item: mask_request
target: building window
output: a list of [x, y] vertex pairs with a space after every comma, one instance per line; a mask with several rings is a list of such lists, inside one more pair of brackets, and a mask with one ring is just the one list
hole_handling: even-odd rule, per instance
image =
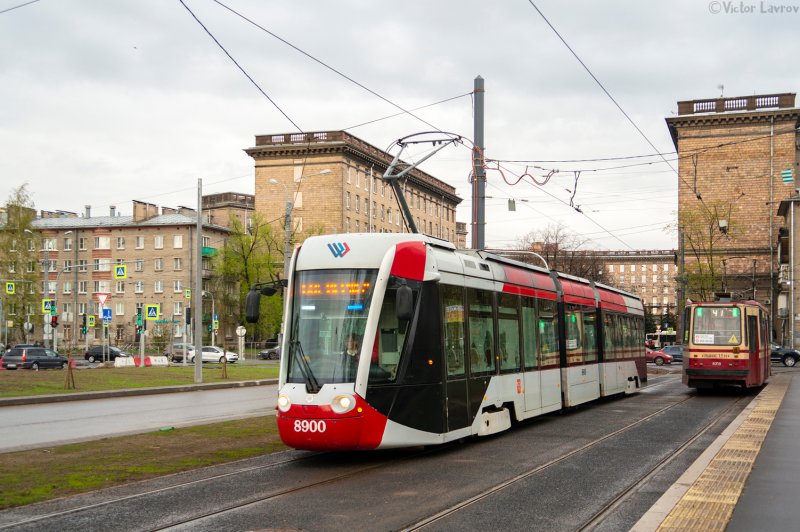
[[72, 283], [69, 281], [65, 281], [63, 285], [63, 293], [66, 294], [71, 294], [72, 292]]
[[123, 281], [117, 281], [116, 284], [116, 293], [122, 294], [125, 290], [125, 282]]
[[182, 280], [174, 280], [173, 283], [173, 292], [178, 293], [182, 292], [183, 291]]
[[65, 260], [64, 263], [64, 267], [63, 272], [71, 272], [72, 270], [72, 260]]
[[98, 236], [94, 238], [94, 250], [110, 250], [110, 242], [111, 238], [107, 236]]
[[356, 213], [359, 213], [360, 211], [360, 197], [361, 196], [357, 195], [355, 197], [355, 209]]
[[88, 264], [86, 259], [79, 259], [78, 262], [78, 271], [81, 272], [87, 272], [88, 270]]
[[182, 269], [182, 258], [178, 257], [174, 258], [174, 271], [181, 271]]
[[120, 250], [125, 249], [125, 238], [123, 237], [117, 237], [116, 240], [116, 249]]
[[145, 239], [144, 236], [136, 236], [135, 239], [135, 245], [136, 249], [144, 249], [144, 243]]
[[136, 294], [140, 294], [144, 292], [144, 282], [142, 281], [135, 281], [134, 286], [134, 290]]
[[154, 271], [163, 271], [163, 259], [159, 257], [158, 258], [154, 258]]
[[94, 259], [94, 271], [111, 271], [111, 259], [103, 258], [101, 259]]
[[176, 249], [182, 249], [183, 247], [183, 235], [174, 235], [173, 238], [173, 248]]
[[55, 251], [56, 249], [56, 238], [44, 238], [43, 241], [44, 249], [50, 251]]
[[78, 293], [81, 294], [86, 294], [87, 292], [87, 281], [79, 281], [78, 284]]
[[349, 191], [345, 193], [345, 206], [349, 211], [350, 207], [350, 193]]
[[125, 314], [125, 306], [123, 302], [119, 302], [115, 304], [115, 309], [116, 315], [120, 316], [124, 316]]
[[183, 314], [182, 302], [178, 301], [173, 303], [173, 315], [175, 315], [179, 316]]
[[163, 249], [164, 243], [163, 245], [164, 238], [163, 240], [163, 235], [155, 235], [154, 238], [154, 249]]
[[63, 246], [65, 251], [69, 251], [72, 250], [72, 238], [64, 238], [64, 246]]
[[144, 268], [144, 260], [142, 259], [136, 259], [134, 262], [134, 270], [138, 272], [142, 272]]
[[156, 280], [154, 283], [154, 292], [157, 293], [163, 293], [163, 280]]

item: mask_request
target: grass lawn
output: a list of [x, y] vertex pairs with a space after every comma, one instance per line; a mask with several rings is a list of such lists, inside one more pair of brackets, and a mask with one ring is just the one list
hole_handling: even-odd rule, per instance
[[228, 462], [286, 449], [278, 435], [274, 415], [213, 424], [106, 439], [74, 444], [0, 454], [0, 509], [23, 505], [205, 466]]
[[[105, 367], [78, 369], [73, 370], [75, 389], [65, 389], [66, 371], [62, 370], [0, 370], [0, 397], [10, 397], [112, 390], [163, 386], [186, 385], [194, 383], [194, 366], [174, 367], [125, 367], [121, 368]], [[227, 380], [222, 378], [222, 366], [218, 364], [206, 364], [203, 368], [203, 383], [254, 380], [277, 378], [278, 366], [258, 366], [235, 364], [227, 365]]]

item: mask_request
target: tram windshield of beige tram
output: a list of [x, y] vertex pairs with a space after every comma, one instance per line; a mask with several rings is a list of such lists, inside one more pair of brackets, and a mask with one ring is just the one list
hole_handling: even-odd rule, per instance
[[741, 312], [738, 307], [697, 306], [694, 311], [694, 317], [692, 325], [693, 334], [692, 338], [695, 345], [740, 345], [742, 339]]

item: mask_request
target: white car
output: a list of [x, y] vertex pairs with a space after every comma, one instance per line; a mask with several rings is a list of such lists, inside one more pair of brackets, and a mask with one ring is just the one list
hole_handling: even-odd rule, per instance
[[[224, 363], [227, 359], [227, 363], [234, 363], [239, 360], [239, 355], [237, 353], [225, 350], [223, 348], [216, 346], [202, 346], [202, 353], [201, 357], [203, 362], [217, 362]], [[190, 362], [194, 362], [195, 357], [193, 352], [188, 356]]]

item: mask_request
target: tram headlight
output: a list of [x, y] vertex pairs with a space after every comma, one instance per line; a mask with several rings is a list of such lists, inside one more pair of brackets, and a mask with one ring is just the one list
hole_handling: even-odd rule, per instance
[[340, 414], [346, 413], [352, 410], [356, 405], [355, 398], [350, 395], [339, 395], [334, 397], [331, 403], [331, 407], [334, 412]]
[[284, 413], [290, 409], [291, 405], [291, 400], [287, 395], [283, 394], [279, 394], [277, 402], [277, 406], [280, 411]]

